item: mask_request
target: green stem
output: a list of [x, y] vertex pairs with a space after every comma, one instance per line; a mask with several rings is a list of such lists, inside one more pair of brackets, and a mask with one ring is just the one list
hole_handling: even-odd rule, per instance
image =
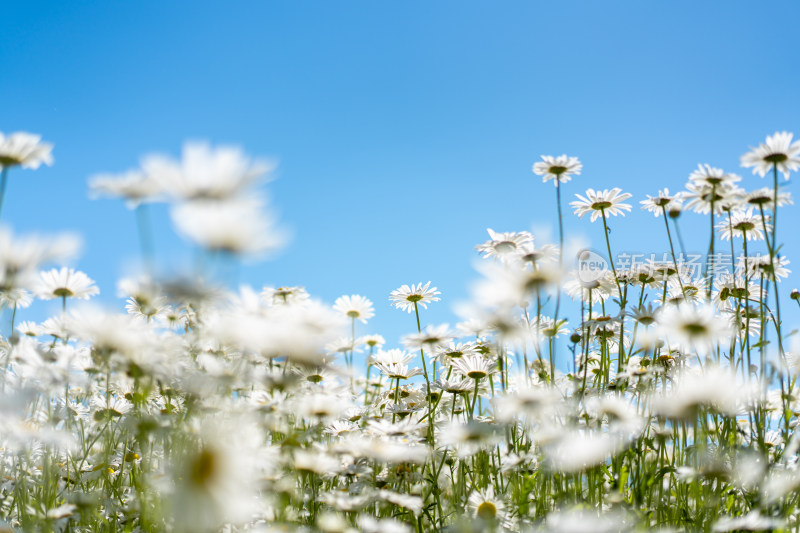
[[7, 183], [7, 179], [8, 167], [3, 165], [0, 175], [0, 213], [2, 210], [3, 202], [5, 194]]

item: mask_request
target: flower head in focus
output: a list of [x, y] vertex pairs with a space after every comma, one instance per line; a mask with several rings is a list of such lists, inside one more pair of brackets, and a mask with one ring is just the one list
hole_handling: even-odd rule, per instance
[[430, 281], [425, 284], [420, 283], [416, 285], [403, 285], [399, 288], [391, 292], [389, 298], [393, 306], [397, 308], [411, 313], [417, 305], [427, 308], [427, 304], [431, 302], [439, 301], [438, 295], [441, 294], [436, 287], [430, 288]]
[[783, 131], [767, 137], [766, 141], [741, 157], [741, 165], [746, 168], [753, 168], [753, 173], [764, 177], [773, 167], [784, 175], [788, 181], [790, 172], [800, 169], [800, 141], [793, 141], [793, 133]]
[[545, 183], [550, 180], [554, 180], [554, 185], [558, 186], [559, 183], [565, 183], [571, 180], [572, 175], [580, 175], [582, 169], [582, 165], [577, 157], [571, 157], [564, 154], [556, 157], [541, 155], [542, 161], [534, 164], [532, 170], [535, 174], [543, 176], [543, 182]]
[[333, 309], [345, 315], [349, 318], [354, 320], [357, 319], [366, 324], [368, 320], [374, 316], [374, 311], [372, 302], [368, 299], [360, 295], [340, 296], [335, 302]]
[[586, 192], [586, 196], [575, 195], [579, 199], [570, 203], [573, 208], [576, 215], [582, 218], [586, 214], [591, 214], [590, 222], [594, 222], [603, 215], [624, 215], [624, 211], [631, 211], [632, 206], [622, 202], [632, 196], [630, 193], [622, 193], [621, 188], [614, 188], [609, 190], [597, 191], [589, 188]]
[[680, 209], [682, 201], [682, 196], [680, 193], [676, 194], [670, 194], [669, 189], [665, 188], [660, 190], [656, 196], [647, 195], [647, 199], [640, 201], [643, 210], [653, 213], [655, 217], [659, 217], [664, 212], [668, 213], [672, 210], [676, 208]]
[[92, 279], [82, 272], [71, 268], [63, 267], [60, 269], [53, 269], [40, 273], [40, 282], [36, 291], [38, 297], [42, 299], [65, 298], [69, 298], [88, 299], [92, 296], [99, 294], [99, 290]]

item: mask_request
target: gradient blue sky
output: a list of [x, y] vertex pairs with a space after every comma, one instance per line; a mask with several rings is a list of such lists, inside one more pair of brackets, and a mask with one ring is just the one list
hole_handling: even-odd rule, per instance
[[[476, 255], [474, 245], [486, 239], [486, 227], [507, 231], [536, 228], [540, 244], [555, 222], [554, 189], [530, 172], [539, 155], [567, 153], [581, 158], [585, 172], [565, 188], [565, 202], [587, 188], [621, 187], [634, 194], [635, 213], [612, 223], [616, 249], [666, 252], [662, 222], [638, 210], [638, 201], [664, 187], [679, 190], [699, 162], [742, 173], [746, 189], [768, 184], [738, 166], [739, 156], [777, 130], [799, 131], [797, 2], [647, 2], [419, 1], [83, 2], [30, 1], [5, 4], [0, 38], [2, 131], [34, 131], [55, 144], [53, 168], [12, 172], [2, 219], [21, 232], [51, 232], [64, 228], [81, 232], [86, 244], [77, 266], [98, 281], [104, 301], [115, 303], [115, 280], [138, 261], [134, 217], [118, 200], [88, 200], [86, 182], [90, 175], [133, 168], [141, 155], [154, 151], [178, 154], [184, 139], [240, 144], [249, 154], [276, 157], [281, 164], [268, 190], [284, 224], [295, 234], [290, 246], [272, 261], [244, 266], [239, 277], [255, 285], [305, 285], [311, 293], [331, 302], [341, 294], [360, 293], [374, 300], [377, 314], [365, 332], [382, 332], [391, 341], [414, 326], [411, 317], [388, 307], [388, 292], [404, 283], [433, 280], [445, 298], [425, 316], [430, 322], [454, 322], [450, 306], [466, 297]], [[178, 264], [190, 251], [172, 232], [164, 208], [156, 211], [157, 251], [163, 264]], [[707, 244], [707, 219], [688, 214], [682, 222], [689, 249], [702, 250]], [[569, 215], [566, 230], [602, 245], [602, 228]], [[780, 220], [786, 253], [792, 258], [797, 242], [789, 228], [799, 225], [795, 207]]]

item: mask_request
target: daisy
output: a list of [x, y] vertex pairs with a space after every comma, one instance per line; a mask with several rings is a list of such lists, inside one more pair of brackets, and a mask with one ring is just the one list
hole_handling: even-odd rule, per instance
[[367, 424], [367, 431], [371, 434], [378, 437], [402, 437], [419, 436], [421, 430], [427, 426], [427, 422], [421, 422], [412, 418], [408, 418], [395, 422], [385, 419], [369, 420]]
[[[764, 188], [758, 189], [746, 194], [744, 199], [747, 204], [760, 208], [766, 208], [774, 211], [774, 191], [770, 188], [766, 187]], [[793, 200], [790, 192], [778, 192], [778, 206], [793, 205]]]
[[496, 232], [490, 228], [486, 228], [491, 239], [477, 246], [476, 250], [483, 254], [484, 259], [494, 257], [503, 258], [520, 254], [528, 245], [532, 247], [533, 241], [533, 236], [528, 232], [508, 232], [500, 233]]
[[497, 363], [492, 359], [488, 359], [480, 355], [463, 357], [452, 361], [452, 368], [469, 378], [477, 381], [495, 373], [497, 370]]
[[690, 174], [689, 179], [691, 183], [713, 186], [729, 186], [741, 180], [741, 177], [735, 174], [726, 173], [721, 169], [712, 167], [707, 164], [699, 164], [698, 169]]
[[495, 496], [493, 485], [489, 485], [485, 491], [474, 491], [468, 499], [467, 506], [472, 510], [476, 517], [488, 521], [501, 520], [504, 514], [505, 506], [501, 499]]
[[443, 324], [438, 326], [429, 325], [421, 332], [404, 336], [402, 342], [405, 347], [411, 349], [423, 349], [421, 348], [435, 349], [445, 345], [453, 339], [454, 334], [450, 329], [448, 324]]
[[399, 288], [391, 292], [389, 298], [393, 306], [399, 309], [412, 313], [418, 304], [427, 309], [427, 303], [439, 301], [438, 295], [441, 294], [436, 287], [430, 288], [430, 281], [425, 284], [420, 283], [416, 285], [403, 285]]
[[565, 283], [563, 288], [573, 300], [580, 298], [584, 301], [589, 302], [596, 303], [607, 300], [611, 295], [617, 292], [617, 288], [611, 271], [605, 271], [602, 276], [596, 279], [584, 281], [581, 276], [576, 270], [571, 273], [572, 278]]
[[399, 349], [392, 349], [388, 350], [380, 350], [370, 358], [370, 364], [381, 364], [385, 365], [400, 364], [408, 364], [412, 362], [416, 356], [415, 354], [411, 354]]
[[360, 426], [348, 420], [339, 420], [331, 423], [324, 429], [324, 433], [335, 437], [339, 437], [343, 434], [352, 433], [360, 431]]
[[655, 217], [659, 217], [664, 211], [670, 211], [675, 205], [680, 206], [682, 196], [680, 193], [676, 194], [670, 194], [669, 189], [667, 188], [659, 191], [656, 196], [647, 195], [647, 199], [640, 201], [643, 210], [646, 210], [653, 213]]
[[733, 237], [746, 237], [747, 240], [764, 240], [764, 231], [770, 232], [772, 228], [770, 223], [766, 221], [766, 228], [760, 215], [754, 214], [752, 208], [747, 210], [731, 213], [730, 220], [721, 221], [715, 226], [719, 230], [720, 238], [724, 240], [729, 240]]
[[350, 296], [342, 296], [337, 299], [334, 304], [333, 309], [341, 313], [354, 320], [357, 319], [366, 325], [367, 320], [374, 316], [374, 311], [372, 302], [368, 299], [359, 295], [352, 295]]
[[624, 211], [631, 211], [631, 204], [621, 203], [632, 196], [630, 193], [622, 193], [621, 188], [614, 188], [610, 190], [596, 191], [592, 189], [586, 190], [586, 197], [576, 194], [578, 200], [570, 203], [573, 208], [576, 215], [582, 218], [586, 214], [591, 214], [590, 222], [594, 222], [603, 215], [624, 215]]
[[431, 384], [431, 388], [435, 389], [455, 395], [470, 392], [474, 389], [474, 382], [468, 378], [452, 379], [440, 378]]
[[534, 337], [543, 336], [548, 338], [555, 337], [565, 334], [567, 331], [567, 321], [563, 319], [556, 324], [555, 320], [553, 318], [541, 315], [540, 317], [531, 316], [527, 318], [523, 315], [522, 320], [523, 324], [526, 325]]
[[92, 194], [96, 196], [100, 195], [124, 198], [128, 207], [133, 208], [144, 202], [152, 201], [161, 193], [161, 189], [157, 182], [138, 170], [132, 170], [119, 175], [99, 175], [90, 179], [89, 187]]
[[56, 238], [43, 238], [32, 236], [21, 237], [14, 235], [7, 227], [1, 227], [0, 232], [0, 289], [6, 291], [16, 288], [27, 287], [37, 284], [38, 278], [37, 271], [47, 263], [54, 261], [67, 259], [76, 254], [80, 243], [77, 238], [67, 235]]
[[728, 182], [721, 182], [718, 184], [711, 184], [706, 181], [696, 180], [687, 184], [687, 191], [683, 193], [683, 197], [686, 202], [686, 207], [700, 214], [709, 214], [713, 205], [714, 213], [717, 214], [736, 205], [743, 196], [744, 192], [740, 187]]
[[251, 186], [274, 168], [274, 164], [264, 161], [252, 161], [237, 147], [222, 146], [213, 148], [206, 142], [192, 142], [184, 144], [181, 161], [176, 161], [169, 157], [160, 155], [151, 155], [144, 157], [141, 164], [143, 173], [158, 184], [168, 194], [179, 201], [192, 200], [225, 200], [242, 196]]
[[451, 343], [446, 346], [440, 346], [433, 354], [431, 358], [434, 360], [446, 365], [449, 365], [452, 360], [461, 358], [465, 356], [479, 355], [475, 342], [468, 342], [466, 343]]
[[40, 273], [40, 282], [36, 290], [37, 295], [42, 299], [47, 300], [55, 298], [71, 298], [88, 299], [92, 296], [99, 294], [99, 290], [92, 280], [85, 273], [69, 268], [63, 267], [60, 269], [54, 269]]
[[726, 274], [714, 280], [714, 287], [713, 300], [721, 310], [727, 310], [733, 308], [736, 304], [735, 299], [742, 300], [758, 300], [765, 296], [764, 292], [755, 282], [746, 280], [742, 275], [738, 275]]
[[520, 258], [526, 262], [535, 264], [543, 262], [557, 262], [560, 254], [560, 251], [558, 245], [550, 244], [545, 244], [537, 248], [531, 243], [524, 246], [520, 251]]
[[30, 169], [37, 169], [43, 163], [49, 166], [54, 162], [51, 153], [53, 145], [48, 143], [42, 143], [40, 135], [32, 134], [24, 132], [16, 132], [7, 136], [0, 132], [0, 165], [4, 169], [18, 165]]
[[717, 314], [712, 306], [700, 304], [699, 305], [681, 304], [666, 307], [662, 309], [657, 318], [660, 331], [665, 340], [686, 350], [694, 349], [702, 353], [708, 353], [718, 343], [723, 343], [730, 338], [732, 333], [728, 320]]
[[178, 232], [195, 243], [210, 250], [226, 252], [233, 254], [257, 254], [275, 250], [281, 247], [286, 240], [284, 233], [276, 228], [273, 215], [265, 210], [262, 201], [256, 197], [252, 197], [222, 201], [196, 201], [180, 204], [171, 209], [170, 214]]
[[405, 380], [409, 379], [414, 376], [423, 375], [423, 370], [417, 367], [413, 368], [409, 368], [407, 364], [395, 363], [375, 363], [374, 365], [379, 371], [390, 379]]
[[33, 295], [25, 289], [19, 288], [13, 288], [11, 289], [0, 292], [0, 307], [14, 308], [18, 308], [20, 309], [29, 307], [33, 301]]
[[386, 342], [383, 336], [376, 334], [371, 335], [367, 335], [357, 338], [357, 344], [362, 344], [372, 348], [378, 347], [379, 348], [383, 346]]
[[458, 421], [452, 421], [439, 428], [439, 436], [436, 442], [441, 442], [444, 446], [448, 446], [454, 448], [457, 455], [461, 458], [473, 456], [482, 450], [486, 450], [495, 444], [501, 439], [496, 425], [489, 423], [478, 421], [469, 422], [465, 424]]
[[758, 174], [763, 178], [771, 168], [783, 173], [785, 179], [789, 180], [789, 173], [800, 169], [800, 141], [792, 142], [793, 134], [785, 131], [777, 132], [773, 136], [768, 136], [765, 143], [761, 143], [757, 148], [751, 148], [751, 151], [741, 157], [741, 165], [746, 168], [753, 167], [753, 174]]
[[295, 286], [293, 287], [277, 287], [279, 288], [267, 287], [263, 288], [260, 297], [266, 302], [271, 305], [275, 305], [297, 303], [308, 301], [310, 297], [304, 286]]
[[[755, 277], [764, 276], [768, 279], [771, 279], [771, 274], [774, 268], [774, 274], [778, 279], [787, 278], [792, 271], [785, 267], [791, 262], [785, 256], [777, 256], [771, 260], [769, 255], [760, 255], [747, 258], [748, 276]], [[737, 266], [737, 270], [741, 271], [744, 267], [744, 258], [740, 257]]]
[[543, 176], [543, 184], [550, 180], [554, 180], [554, 185], [558, 186], [559, 183], [565, 183], [571, 180], [572, 175], [580, 175], [582, 169], [582, 165], [577, 157], [571, 157], [564, 154], [556, 157], [541, 155], [542, 161], [534, 164], [532, 168], [533, 173]]
[[723, 516], [714, 523], [711, 530], [716, 533], [740, 531], [772, 531], [782, 529], [785, 525], [785, 521], [781, 519], [761, 514], [760, 510], [753, 510], [743, 516]]

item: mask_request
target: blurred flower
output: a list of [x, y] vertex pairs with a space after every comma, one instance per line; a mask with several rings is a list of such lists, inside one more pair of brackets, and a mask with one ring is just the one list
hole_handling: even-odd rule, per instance
[[43, 163], [49, 166], [54, 162], [51, 153], [53, 145], [48, 143], [42, 143], [40, 135], [32, 134], [24, 132], [17, 132], [6, 135], [0, 132], [0, 166], [6, 168], [19, 165], [24, 168], [37, 169]]
[[717, 344], [726, 342], [732, 334], [729, 323], [715, 311], [712, 306], [705, 304], [695, 305], [681, 304], [664, 307], [658, 315], [659, 331], [666, 341], [687, 350], [696, 350], [702, 354], [709, 353]]
[[234, 254], [259, 254], [279, 249], [286, 242], [286, 235], [276, 227], [273, 215], [264, 210], [264, 204], [256, 196], [222, 202], [210, 201], [196, 201], [177, 205], [171, 209], [171, 216], [177, 230], [195, 243], [212, 251], [222, 251]]
[[490, 228], [486, 228], [491, 239], [476, 247], [476, 250], [483, 254], [483, 258], [497, 257], [501, 259], [509, 257], [518, 256], [529, 246], [533, 246], [533, 236], [528, 232], [510, 232], [500, 233], [496, 232]]
[[125, 198], [128, 208], [134, 208], [142, 203], [152, 201], [162, 192], [160, 186], [155, 180], [138, 170], [132, 170], [119, 175], [112, 175], [104, 174], [95, 176], [90, 179], [89, 185], [91, 193], [95, 196], [107, 196]]
[[222, 146], [213, 148], [206, 142], [187, 142], [183, 147], [182, 158], [179, 162], [162, 155], [148, 155], [143, 158], [141, 164], [144, 175], [158, 184], [162, 190], [178, 201], [197, 200], [229, 200], [243, 195], [250, 187], [274, 168], [274, 164], [263, 160], [251, 161], [238, 147]]

